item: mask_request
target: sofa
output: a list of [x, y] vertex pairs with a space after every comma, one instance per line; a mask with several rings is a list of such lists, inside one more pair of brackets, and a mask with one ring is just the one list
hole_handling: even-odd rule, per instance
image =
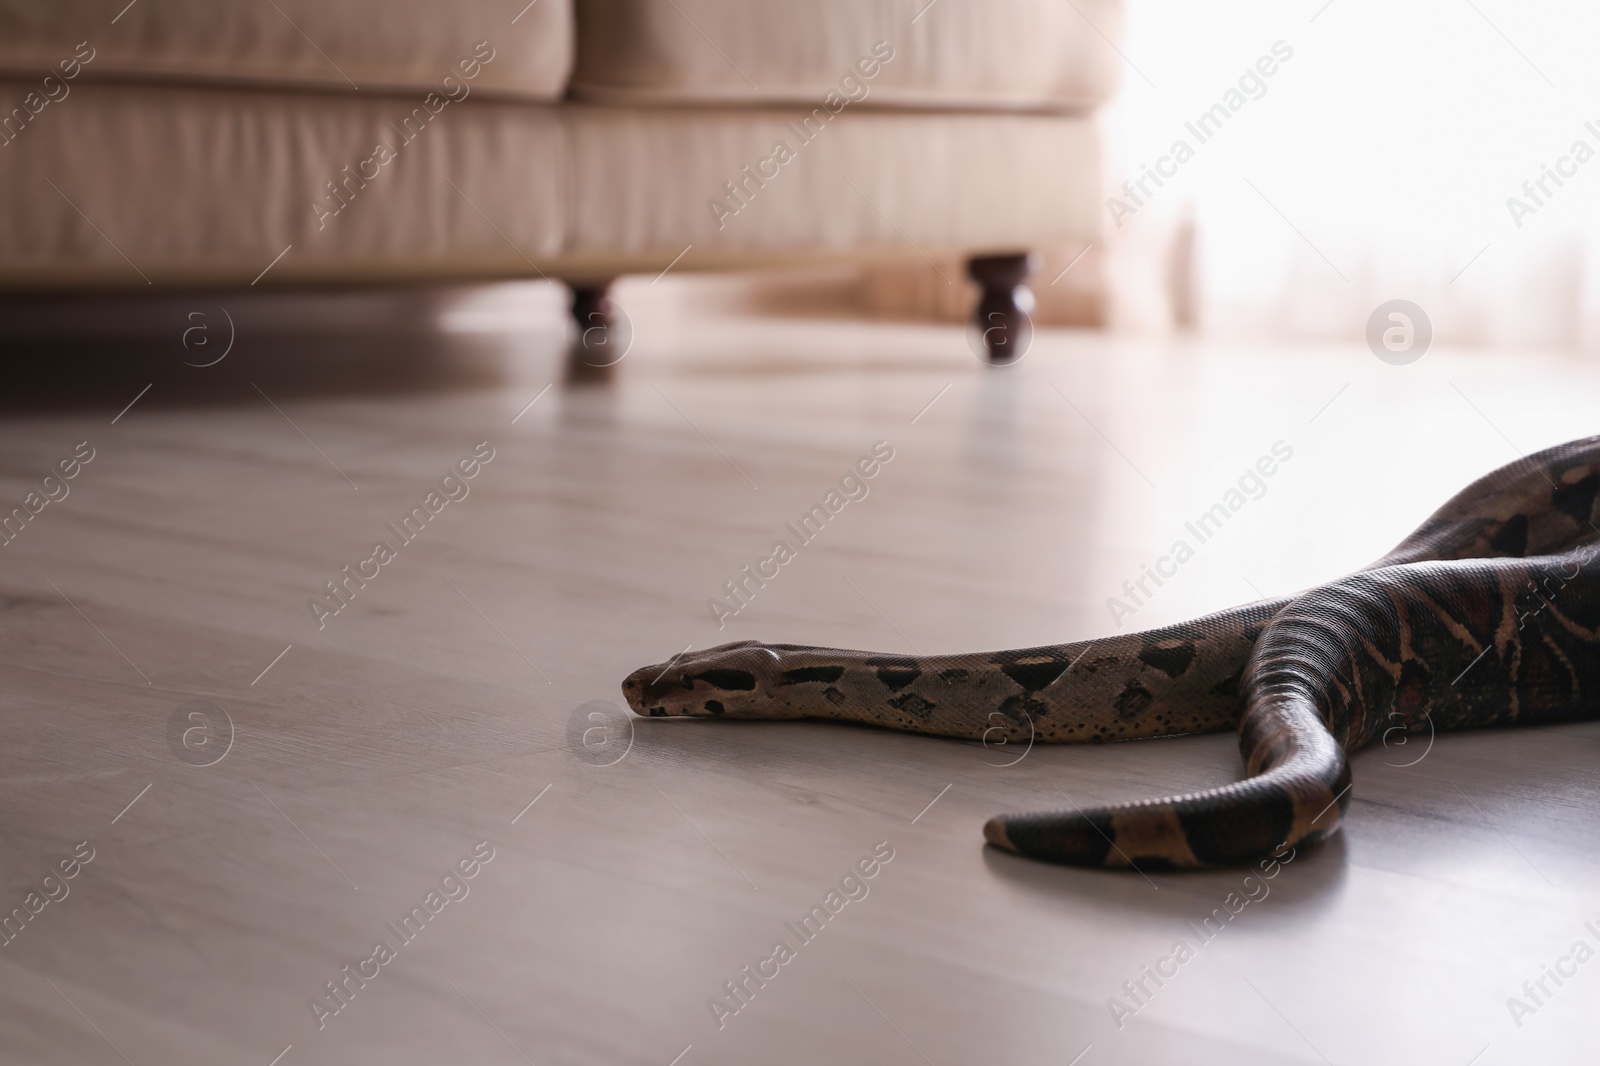
[[568, 283], [581, 324], [607, 324], [607, 286], [617, 275], [962, 256], [982, 288], [981, 325], [997, 362], [1025, 316], [1030, 248], [1095, 241], [1100, 231], [1100, 144], [1092, 114], [1118, 83], [1118, 0], [221, 0], [0, 0], [0, 289], [22, 292], [346, 285], [540, 277]]

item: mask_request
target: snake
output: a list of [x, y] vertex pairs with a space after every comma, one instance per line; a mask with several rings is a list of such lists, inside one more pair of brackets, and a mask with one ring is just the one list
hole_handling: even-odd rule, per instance
[[1293, 596], [1264, 599], [1174, 625], [1069, 643], [993, 652], [917, 656], [751, 641], [724, 644], [636, 670], [622, 681], [623, 696], [637, 716], [773, 720], [822, 719], [953, 738], [1060, 743], [1101, 742], [1236, 730], [1247, 776], [1240, 781], [1194, 793], [1122, 804], [995, 816], [983, 826], [987, 844], [1025, 857], [1068, 865], [1160, 870], [1230, 866], [1318, 843], [1339, 830], [1351, 802], [1350, 754], [1376, 740], [1428, 731], [1576, 721], [1600, 716], [1600, 448], [1599, 435], [1552, 447], [1503, 466], [1459, 491], [1384, 557], [1344, 577]]

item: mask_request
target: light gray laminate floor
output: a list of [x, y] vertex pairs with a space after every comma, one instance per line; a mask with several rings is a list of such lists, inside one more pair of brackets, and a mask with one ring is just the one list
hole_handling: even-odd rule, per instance
[[[1329, 579], [1377, 557], [1455, 489], [1518, 453], [1600, 430], [1600, 373], [1592, 362], [1525, 352], [1432, 353], [1408, 368], [1383, 365], [1364, 349], [1174, 343], [1043, 332], [1019, 367], [984, 369], [957, 329], [802, 319], [710, 319], [675, 313], [635, 285], [634, 346], [611, 389], [555, 387], [555, 297], [531, 288], [531, 327], [501, 336], [478, 331], [517, 296], [505, 289], [428, 354], [394, 337], [356, 332], [307, 345], [270, 335], [276, 315], [237, 307], [238, 347], [216, 368], [184, 368], [174, 345], [129, 352], [104, 339], [53, 371], [14, 361], [0, 425], [0, 503], [8, 511], [84, 440], [95, 457], [0, 555], [0, 912], [55, 894], [0, 953], [0, 1060], [89, 1064], [748, 1064], [1470, 1063], [1584, 1062], [1593, 1054], [1600, 962], [1584, 962], [1531, 1013], [1514, 1019], [1506, 1001], [1583, 941], [1600, 950], [1598, 724], [1440, 737], [1360, 754], [1345, 832], [1295, 859], [1208, 944], [1192, 928], [1243, 886], [1243, 871], [1144, 876], [1044, 867], [984, 848], [980, 828], [990, 813], [1206, 788], [1240, 774], [1232, 735], [1024, 752], [830, 725], [640, 721], [620, 762], [580, 756], [587, 701], [619, 703], [626, 671], [694, 647], [747, 638], [931, 653], [1085, 639], [1114, 628], [1107, 605], [1280, 440], [1293, 457], [1124, 624], [1154, 625]], [[706, 604], [880, 439], [895, 456], [831, 525], [719, 632]], [[381, 539], [481, 440], [494, 459], [321, 630], [306, 602]], [[810, 944], [787, 930], [881, 842], [894, 855]], [[483, 840], [493, 854], [409, 943], [389, 929]], [[720, 1027], [707, 1003], [782, 940], [795, 955]], [[395, 952], [321, 1029], [310, 1002], [382, 940]], [[1119, 1026], [1107, 1004], [1181, 939], [1195, 952]], [[94, 853], [69, 882], [43, 880], [83, 841]]]

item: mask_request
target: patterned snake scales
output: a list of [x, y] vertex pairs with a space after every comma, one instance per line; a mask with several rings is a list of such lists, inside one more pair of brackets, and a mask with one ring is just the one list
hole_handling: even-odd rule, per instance
[[1336, 831], [1349, 804], [1351, 777], [1347, 754], [1391, 733], [1578, 720], [1600, 716], [1600, 542], [1600, 436], [1551, 448], [1494, 471], [1452, 498], [1391, 552], [1353, 575], [1293, 597], [1265, 600], [1168, 627], [1075, 643], [998, 652], [914, 657], [748, 641], [729, 644], [635, 671], [623, 683], [624, 696], [638, 715], [842, 720], [941, 736], [981, 739], [1001, 729], [1009, 739], [1072, 743], [1219, 731], [1236, 725], [1248, 777], [1236, 783], [1187, 795], [1091, 809], [996, 816], [984, 826], [988, 843], [1025, 856], [1066, 864], [1151, 869], [1218, 866], [1263, 858], [1281, 846], [1313, 844]]

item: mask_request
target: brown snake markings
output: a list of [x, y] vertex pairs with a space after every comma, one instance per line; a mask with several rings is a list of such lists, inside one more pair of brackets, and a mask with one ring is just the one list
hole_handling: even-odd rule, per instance
[[1294, 597], [1262, 601], [1161, 629], [1020, 650], [918, 657], [744, 641], [634, 671], [622, 684], [628, 704], [640, 715], [842, 720], [949, 737], [1088, 742], [1236, 729], [1249, 777], [1238, 783], [1189, 795], [1093, 809], [998, 816], [984, 827], [990, 844], [1045, 861], [1097, 866], [1200, 867], [1250, 861], [1286, 844], [1314, 843], [1336, 830], [1350, 801], [1348, 754], [1389, 732], [1567, 721], [1600, 716], [1600, 462], [1600, 436], [1553, 447], [1488, 474], [1457, 494], [1387, 555], [1359, 572]]

